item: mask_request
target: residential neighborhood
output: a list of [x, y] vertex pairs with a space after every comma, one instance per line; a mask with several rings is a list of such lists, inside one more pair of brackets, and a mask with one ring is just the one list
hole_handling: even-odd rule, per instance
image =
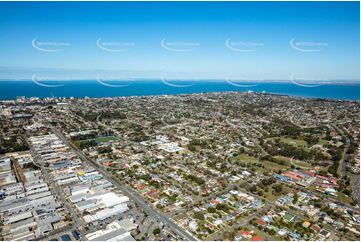
[[[2, 235], [4, 239], [52, 239], [60, 233], [78, 240], [213, 240], [357, 240], [359, 236], [359, 145], [359, 111], [357, 102], [307, 99], [267, 94], [233, 92], [168, 96], [90, 99], [60, 98], [36, 99], [20, 99], [1, 103], [1, 117], [7, 121], [2, 123], [2, 137], [11, 137], [19, 132], [23, 133], [18, 141], [23, 151], [15, 151], [5, 146], [1, 160], [1, 201], [0, 206], [3, 219]], [[303, 114], [292, 110], [304, 109]]]

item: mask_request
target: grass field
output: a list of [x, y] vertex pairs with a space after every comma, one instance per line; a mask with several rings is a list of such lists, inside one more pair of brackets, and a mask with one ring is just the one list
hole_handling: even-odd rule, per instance
[[82, 140], [78, 140], [74, 142], [75, 145], [79, 147], [79, 146], [81, 143], [93, 140], [97, 143], [104, 143], [110, 141], [115, 140], [118, 138], [114, 136], [107, 136], [105, 137], [99, 137], [92, 139]]
[[305, 140], [299, 139], [285, 138], [281, 138], [281, 141], [287, 144], [294, 145], [292, 146], [299, 147], [307, 147], [308, 143]]
[[347, 196], [341, 192], [337, 192], [337, 199], [342, 202], [346, 204], [350, 204], [352, 202], [352, 198]]
[[256, 157], [250, 156], [246, 154], [241, 154], [239, 155], [235, 158], [243, 161], [250, 162], [254, 163], [259, 161]]
[[[284, 137], [279, 137], [280, 141], [286, 144], [293, 145], [291, 146], [297, 147], [308, 148], [308, 144], [307, 141], [300, 139], [295, 139]], [[276, 137], [272, 137], [274, 138], [269, 138], [265, 139], [265, 141], [272, 140], [274, 140], [278, 138]]]
[[266, 170], [271, 170], [276, 171], [289, 168], [291, 166], [287, 165], [283, 165], [273, 162], [265, 160], [265, 161], [262, 162], [262, 163], [265, 167]]
[[323, 145], [329, 144], [328, 143], [328, 141], [326, 140], [320, 139], [322, 140], [319, 140], [318, 144]]
[[278, 159], [279, 160], [286, 161], [288, 166], [292, 166], [291, 165], [297, 166], [304, 169], [308, 169], [311, 168], [311, 164], [309, 164], [309, 163], [294, 159], [291, 159], [287, 157], [281, 156], [275, 156], [274, 158]]
[[114, 136], [107, 136], [105, 137], [99, 137], [94, 139], [96, 142], [101, 143], [107, 142], [110, 141], [115, 140], [118, 138]]
[[82, 142], [83, 144], [84, 140], [78, 140], [73, 142], [75, 146], [79, 147]]

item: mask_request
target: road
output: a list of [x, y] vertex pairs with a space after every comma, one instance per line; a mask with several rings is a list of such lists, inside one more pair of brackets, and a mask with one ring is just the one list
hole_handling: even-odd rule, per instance
[[42, 171], [47, 181], [50, 182], [51, 185], [55, 194], [58, 196], [71, 215], [74, 222], [73, 228], [81, 231], [83, 231], [79, 229], [82, 227], [82, 224], [80, 220], [75, 212], [68, 203], [68, 202], [63, 195], [64, 193], [64, 191], [58, 187], [48, 173], [43, 167], [42, 170]]
[[352, 192], [352, 194], [353, 198], [357, 200], [357, 203], [360, 207], [360, 175], [351, 175]]
[[344, 149], [339, 163], [338, 172], [341, 176], [346, 176], [350, 177], [351, 180], [352, 194], [354, 201], [356, 200], [357, 204], [360, 204], [360, 176], [358, 175], [350, 174], [347, 170], [347, 165], [348, 165], [346, 161], [348, 158], [347, 152], [349, 148], [350, 144], [350, 140], [349, 139], [345, 134], [343, 130], [337, 127], [337, 125], [332, 125], [333, 128], [336, 129], [338, 133], [346, 139], [346, 144]]
[[[37, 162], [41, 161], [41, 158], [36, 151], [35, 152], [32, 146], [28, 141], [26, 136], [24, 134], [23, 137], [26, 142], [27, 142], [30, 148], [30, 152], [33, 158], [33, 164], [41, 169], [43, 175], [48, 184], [50, 184], [55, 195], [60, 199], [67, 210], [72, 217], [72, 221], [75, 223], [70, 227], [74, 230], [77, 229], [79, 230], [81, 235], [83, 236], [84, 235], [82, 229], [82, 224], [77, 214], [76, 213], [69, 204], [68, 202], [63, 195], [64, 193], [55, 183], [53, 179], [50, 176], [48, 170], [50, 170], [49, 168], [42, 166]], [[65, 232], [63, 231], [69, 230], [69, 226], [67, 226], [59, 230], [53, 232], [55, 232], [54, 234], [56, 234], [60, 231]], [[37, 240], [42, 239], [48, 238], [53, 235], [52, 233], [48, 234], [48, 235], [37, 238]]]
[[94, 161], [89, 158], [81, 151], [65, 138], [62, 133], [52, 126], [50, 126], [53, 133], [55, 134], [77, 154], [81, 159], [97, 169], [103, 176], [109, 180], [120, 190], [127, 196], [130, 198], [143, 208], [149, 216], [153, 217], [159, 220], [164, 224], [168, 225], [179, 235], [181, 240], [189, 240], [193, 241], [196, 240], [192, 235], [179, 226], [172, 220], [166, 216], [156, 210], [148, 204], [146, 202], [143, 197], [136, 193], [132, 191], [126, 184], [122, 184], [112, 178], [111, 174], [108, 173], [104, 168]]
[[341, 159], [340, 159], [337, 173], [342, 177], [342, 176], [346, 175], [346, 169], [347, 165], [346, 161], [347, 157], [347, 154], [346, 154], [348, 150], [350, 145], [350, 141], [348, 137], [344, 134], [344, 131], [340, 129], [337, 125], [332, 124], [331, 126], [335, 129], [336, 129], [339, 134], [346, 139], [346, 144], [344, 149], [342, 153]]

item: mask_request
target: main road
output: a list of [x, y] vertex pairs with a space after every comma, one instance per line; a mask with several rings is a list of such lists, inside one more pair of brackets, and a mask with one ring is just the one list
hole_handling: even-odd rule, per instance
[[346, 161], [348, 159], [348, 155], [347, 152], [350, 146], [350, 140], [345, 134], [344, 130], [341, 129], [335, 124], [330, 125], [335, 129], [336, 129], [339, 134], [346, 139], [346, 144], [341, 156], [341, 158], [339, 162], [338, 173], [342, 176], [348, 175], [347, 176], [351, 179], [352, 193], [353, 200], [356, 201], [359, 206], [360, 202], [360, 176], [358, 175], [350, 174], [347, 170], [347, 165], [348, 165]]
[[180, 237], [180, 239], [185, 240], [195, 241], [196, 240], [193, 236], [178, 225], [172, 220], [165, 215], [155, 209], [145, 202], [144, 198], [135, 192], [131, 191], [131, 189], [125, 184], [120, 183], [116, 180], [101, 166], [96, 162], [89, 158], [81, 151], [65, 138], [63, 134], [58, 130], [54, 127], [50, 125], [51, 130], [55, 134], [77, 154], [81, 159], [97, 169], [101, 174], [109, 180], [119, 189], [127, 196], [140, 205], [146, 212], [150, 216], [159, 220], [164, 224], [166, 224], [176, 232]]

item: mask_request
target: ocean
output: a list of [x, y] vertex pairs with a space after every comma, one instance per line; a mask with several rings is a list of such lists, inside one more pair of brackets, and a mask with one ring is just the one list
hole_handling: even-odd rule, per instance
[[18, 80], [2, 80], [0, 83], [0, 100], [5, 100], [14, 99], [18, 96], [45, 98], [43, 97], [111, 97], [134, 96], [183, 94], [232, 91], [239, 91], [244, 92], [248, 91], [261, 92], [311, 98], [319, 98], [343, 100], [360, 100], [360, 84], [358, 83], [310, 85], [306, 85], [288, 82], [270, 82], [241, 84], [222, 81], [167, 81], [157, 80], [117, 81], [88, 80], [70, 81], [52, 81], [45, 82]]

